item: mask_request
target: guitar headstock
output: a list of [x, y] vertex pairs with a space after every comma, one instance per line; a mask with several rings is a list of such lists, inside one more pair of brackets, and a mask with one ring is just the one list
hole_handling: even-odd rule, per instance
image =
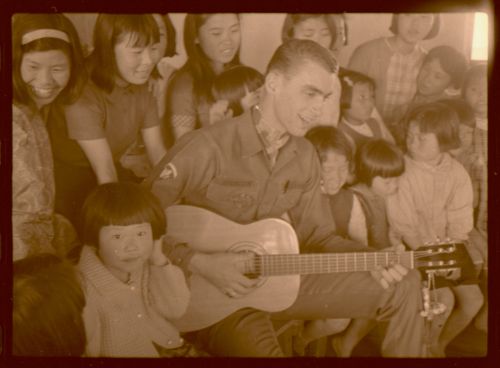
[[415, 252], [415, 259], [417, 268], [425, 270], [442, 270], [446, 273], [454, 269], [460, 268], [460, 258], [461, 250], [464, 246], [464, 243], [450, 242], [438, 242], [434, 243], [428, 243], [419, 248]]

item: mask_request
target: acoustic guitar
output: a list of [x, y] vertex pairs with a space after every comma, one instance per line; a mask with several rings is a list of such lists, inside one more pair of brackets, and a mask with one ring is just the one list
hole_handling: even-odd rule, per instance
[[169, 207], [166, 211], [169, 235], [188, 244], [197, 251], [206, 253], [221, 252], [252, 252], [255, 256], [245, 264], [246, 274], [251, 277], [261, 276], [261, 282], [249, 294], [236, 298], [229, 297], [207, 280], [198, 274], [192, 274], [190, 278], [191, 299], [187, 311], [184, 316], [172, 322], [183, 332], [198, 330], [209, 326], [221, 320], [237, 310], [248, 307], [270, 312], [281, 311], [291, 306], [297, 297], [300, 284], [300, 275], [374, 270], [379, 266], [384, 267], [399, 263], [407, 268], [439, 269], [450, 273], [457, 269], [457, 262], [449, 256], [455, 252], [458, 244], [443, 244], [413, 251], [398, 253], [390, 251], [346, 253], [322, 253], [300, 254], [297, 237], [291, 225], [281, 219], [271, 218], [244, 225], [236, 223], [205, 209], [191, 206], [176, 205]]

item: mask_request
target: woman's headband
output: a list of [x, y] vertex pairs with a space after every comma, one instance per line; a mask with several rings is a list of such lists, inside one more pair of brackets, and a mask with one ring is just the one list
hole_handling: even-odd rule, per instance
[[70, 43], [68, 35], [64, 32], [59, 30], [53, 29], [39, 29], [27, 33], [22, 36], [21, 45], [25, 45], [29, 43], [38, 39], [45, 38], [53, 38], [60, 39], [66, 42]]

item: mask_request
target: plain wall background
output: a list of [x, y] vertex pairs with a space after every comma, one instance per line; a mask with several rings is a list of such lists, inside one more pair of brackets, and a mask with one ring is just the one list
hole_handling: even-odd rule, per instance
[[[241, 13], [242, 41], [240, 56], [241, 61], [245, 64], [253, 67], [263, 73], [273, 53], [281, 43], [281, 29], [286, 13]], [[346, 13], [348, 28], [348, 44], [342, 51], [339, 61], [342, 66], [346, 66], [353, 51], [359, 45], [374, 38], [393, 35], [389, 30], [392, 14], [388, 13]], [[441, 13], [441, 28], [439, 34], [432, 40], [423, 41], [422, 45], [428, 50], [435, 46], [442, 45], [449, 45], [462, 52], [469, 61], [470, 55], [474, 13]], [[93, 25], [97, 15], [96, 13], [73, 13], [67, 14], [74, 23], [82, 39], [82, 43], [87, 44], [91, 43]], [[170, 17], [176, 29], [178, 55], [170, 59], [171, 64], [176, 67], [180, 67], [186, 60], [183, 42], [183, 24], [186, 13], [169, 13]]]

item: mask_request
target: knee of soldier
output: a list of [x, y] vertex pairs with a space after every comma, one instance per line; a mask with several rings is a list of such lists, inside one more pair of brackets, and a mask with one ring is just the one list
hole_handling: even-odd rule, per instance
[[413, 270], [409, 270], [408, 274], [399, 282], [395, 283], [396, 294], [403, 298], [408, 299], [416, 300], [421, 298], [422, 283], [419, 271]]

